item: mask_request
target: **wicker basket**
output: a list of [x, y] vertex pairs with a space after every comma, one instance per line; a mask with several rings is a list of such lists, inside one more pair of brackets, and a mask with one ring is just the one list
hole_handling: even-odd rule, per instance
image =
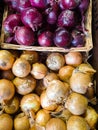
[[[2, 26], [1, 33], [1, 48], [4, 49], [8, 49], [23, 50], [27, 50], [42, 51], [57, 52], [62, 52], [77, 51], [84, 52], [88, 52], [93, 48], [92, 37], [92, 0], [90, 0], [90, 4], [86, 14], [86, 22], [85, 26], [88, 31], [87, 30], [86, 39], [85, 37], [86, 41], [85, 46], [83, 47], [71, 47], [70, 49], [66, 49], [61, 47], [48, 47], [32, 46], [28, 46], [18, 45], [7, 43], [5, 43], [4, 38], [5, 40], [5, 36], [4, 31]], [[6, 6], [4, 10], [3, 20], [4, 22], [4, 20], [7, 16], [8, 14], [8, 9]]]

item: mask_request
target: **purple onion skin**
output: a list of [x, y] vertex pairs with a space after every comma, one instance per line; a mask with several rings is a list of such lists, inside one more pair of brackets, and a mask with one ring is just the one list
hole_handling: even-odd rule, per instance
[[63, 27], [71, 28], [75, 26], [76, 24], [77, 18], [76, 20], [75, 12], [67, 9], [67, 10], [62, 11], [58, 17], [58, 26]]
[[37, 8], [42, 9], [46, 8], [47, 4], [47, 0], [30, 0], [30, 2], [32, 6]]
[[71, 45], [74, 47], [83, 47], [85, 43], [85, 37], [84, 33], [83, 33], [80, 31], [76, 29], [74, 29], [71, 34], [72, 34], [72, 38]]
[[28, 0], [18, 0], [18, 7], [17, 11], [21, 12], [30, 7], [31, 7], [30, 1]]
[[40, 46], [46, 47], [50, 47], [52, 44], [53, 40], [53, 36], [52, 32], [48, 31], [46, 31], [42, 32], [42, 33], [38, 35], [38, 42]]
[[18, 44], [28, 46], [33, 45], [35, 40], [34, 33], [32, 30], [32, 29], [25, 27], [27, 26], [23, 26], [18, 28], [17, 29], [15, 32], [15, 39]]
[[67, 9], [74, 9], [80, 4], [81, 0], [60, 0], [60, 6], [62, 10], [62, 8]]
[[14, 29], [18, 26], [21, 26], [22, 24], [20, 14], [10, 14], [12, 15], [7, 15], [9, 16], [5, 19], [3, 23], [4, 31], [11, 34], [12, 33], [14, 33]]
[[31, 28], [33, 31], [37, 31], [38, 27], [41, 27], [42, 23], [42, 16], [40, 12], [35, 8], [31, 8], [27, 9], [21, 13], [21, 19], [24, 25]]
[[53, 40], [55, 45], [58, 47], [61, 47], [66, 48], [70, 46], [71, 40], [71, 35], [65, 28], [61, 27], [57, 28], [57, 30], [55, 32]]
[[79, 6], [78, 7], [82, 15], [83, 14], [84, 14], [88, 8], [90, 1], [91, 0], [82, 0]]

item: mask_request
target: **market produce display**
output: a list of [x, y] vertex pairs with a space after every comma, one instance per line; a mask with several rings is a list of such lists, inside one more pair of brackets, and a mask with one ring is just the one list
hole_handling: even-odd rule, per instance
[[0, 50], [0, 69], [1, 73], [0, 78], [0, 121], [3, 123], [0, 123], [0, 130], [29, 130], [69, 130], [95, 130], [98, 119], [98, 115], [94, 107], [95, 104], [94, 99], [96, 99], [95, 92], [94, 74], [96, 73], [96, 70], [89, 64], [85, 58], [86, 57], [85, 53], [75, 52], [62, 53], [54, 52], [50, 53], [46, 52], [26, 51], [4, 50]]
[[4, 0], [4, 4], [8, 6], [8, 14], [5, 18], [2, 24], [4, 32], [6, 36], [4, 43], [9, 43], [28, 46], [32, 46], [51, 47], [60, 47], [64, 48], [79, 47], [84, 47], [86, 43], [86, 39], [88, 31], [85, 25], [87, 21], [86, 14], [91, 1], [87, 0], [77, 0], [79, 1], [73, 0], [67, 0], [69, 1], [63, 0], [38, 0], [40, 1], [32, 0]]

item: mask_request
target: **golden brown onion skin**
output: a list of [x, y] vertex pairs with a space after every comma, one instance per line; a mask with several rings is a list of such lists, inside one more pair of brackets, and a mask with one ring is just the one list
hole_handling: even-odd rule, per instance
[[20, 95], [25, 95], [30, 93], [31, 91], [32, 93], [36, 86], [36, 80], [30, 75], [27, 76], [23, 78], [17, 77], [13, 80], [13, 82], [16, 88], [17, 93], [22, 94]]
[[46, 88], [48, 87], [51, 82], [52, 81], [56, 79], [60, 79], [59, 78], [56, 73], [52, 72], [48, 73], [43, 79], [43, 83]]
[[65, 99], [69, 92], [69, 88], [68, 85], [63, 82], [59, 80], [55, 80], [51, 81], [51, 82], [47, 89], [46, 90], [46, 94], [49, 99], [54, 102], [59, 103], [60, 103]]
[[35, 122], [41, 126], [46, 126], [47, 123], [51, 117], [49, 113], [50, 112], [44, 109], [41, 109], [37, 112]]
[[46, 64], [49, 69], [54, 71], [58, 71], [63, 65], [64, 67], [65, 61], [65, 60], [63, 55], [59, 53], [52, 53], [49, 55], [48, 56], [46, 60]]
[[91, 76], [87, 73], [83, 73], [79, 71], [80, 72], [75, 72], [75, 70], [72, 74], [71, 78], [70, 79], [70, 86], [73, 91], [81, 94], [85, 94], [86, 93], [89, 86], [92, 81], [92, 80]]
[[58, 118], [51, 118], [46, 125], [46, 130], [67, 130], [66, 123], [62, 120]]
[[20, 106], [23, 112], [27, 113], [28, 111], [33, 110], [35, 112], [37, 112], [40, 108], [40, 99], [38, 95], [34, 93], [29, 93], [31, 94], [24, 95], [21, 100], [20, 102]]
[[12, 117], [8, 114], [3, 113], [3, 114], [0, 115], [0, 130], [12, 130], [13, 128], [13, 121]]
[[82, 63], [83, 61], [83, 57], [81, 53], [79, 52], [70, 52], [66, 54], [65, 55], [65, 60], [67, 65], [71, 65], [75, 67], [76, 67]]
[[0, 50], [0, 69], [3, 70], [7, 70], [11, 69], [15, 59], [13, 55], [11, 55], [13, 54], [6, 50]]
[[30, 63], [26, 60], [21, 58], [17, 58], [19, 59], [16, 59], [12, 67], [12, 71], [15, 76], [20, 77], [27, 77], [25, 76], [29, 75], [30, 71], [31, 71], [31, 67]]
[[39, 58], [39, 56], [37, 52], [35, 51], [28, 51], [27, 50], [23, 51], [23, 52], [20, 56], [20, 58], [23, 58], [27, 60], [27, 62], [28, 60], [30, 64], [32, 64], [38, 62]]
[[11, 69], [7, 70], [3, 70], [1, 73], [1, 78], [8, 79], [9, 80], [13, 80], [15, 76], [14, 74], [13, 74]]
[[19, 114], [15, 116], [14, 121], [14, 129], [17, 130], [29, 130], [30, 126], [29, 120], [27, 116], [23, 113], [19, 113]]
[[14, 85], [10, 80], [4, 79], [0, 79], [0, 103], [11, 100], [13, 97], [15, 93], [15, 89]]
[[46, 75], [48, 71], [47, 67], [42, 63], [41, 63], [35, 62], [37, 63], [32, 64], [31, 75], [36, 79], [43, 79]]
[[83, 115], [81, 114], [85, 113], [86, 110], [88, 105], [88, 101], [86, 97], [80, 94], [73, 92], [68, 96], [68, 97], [65, 103], [65, 107], [73, 114], [76, 115]]
[[83, 117], [74, 115], [70, 117], [67, 123], [67, 130], [90, 130], [90, 129], [86, 121]]
[[57, 104], [53, 102], [50, 100], [49, 99], [46, 94], [46, 90], [44, 90], [41, 95], [40, 97], [41, 107], [47, 110], [52, 111], [56, 109], [57, 108]]

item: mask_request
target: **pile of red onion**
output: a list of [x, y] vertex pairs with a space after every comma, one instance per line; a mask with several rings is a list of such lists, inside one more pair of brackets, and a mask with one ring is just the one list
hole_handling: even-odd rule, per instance
[[6, 6], [7, 4], [9, 8], [9, 14], [3, 22], [3, 26], [5, 34], [7, 33], [9, 37], [7, 38], [5, 42], [9, 42], [15, 44], [30, 46], [32, 45], [35, 46], [40, 46], [47, 47], [54, 46], [66, 48], [75, 47], [81, 47], [85, 45], [85, 30], [86, 30], [85, 26], [86, 12], [88, 8], [90, 1], [88, 0], [39, 0], [4, 0]]

